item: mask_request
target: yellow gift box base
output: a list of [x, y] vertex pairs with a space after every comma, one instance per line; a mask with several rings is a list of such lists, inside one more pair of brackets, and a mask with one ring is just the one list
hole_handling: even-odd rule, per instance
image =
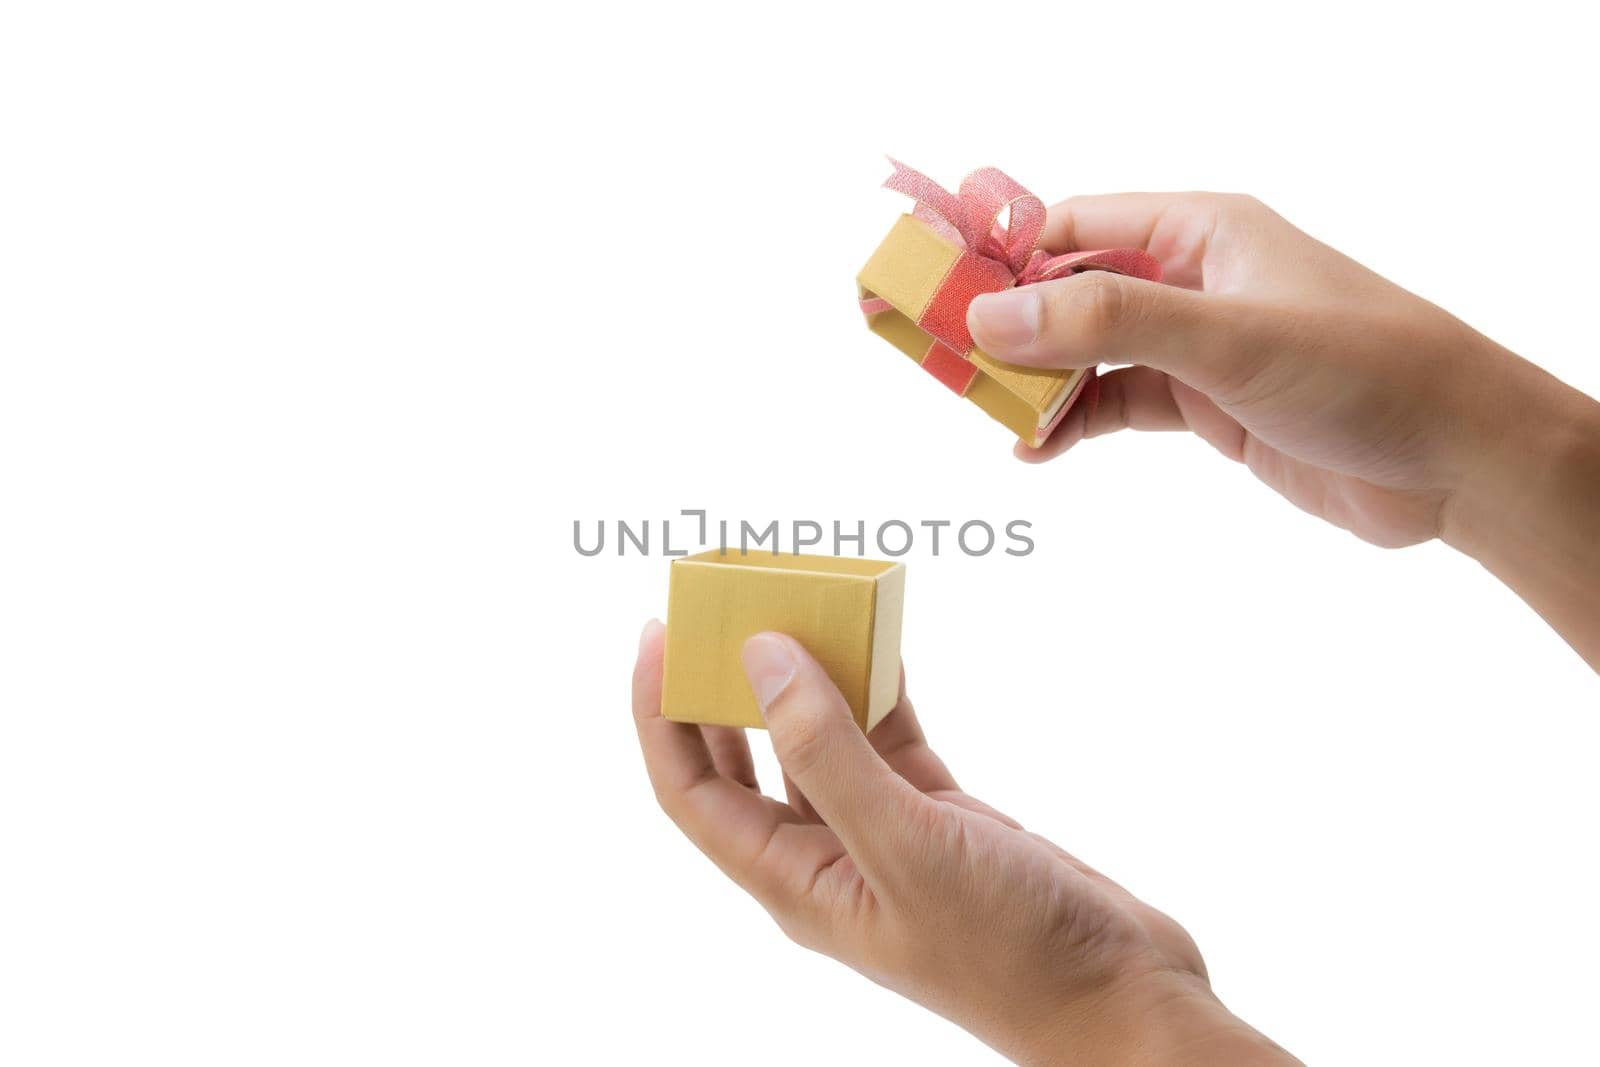
[[764, 725], [741, 663], [742, 644], [751, 636], [768, 630], [787, 634], [806, 647], [841, 690], [859, 727], [868, 731], [892, 709], [897, 701], [905, 566], [901, 563], [856, 558], [786, 554], [711, 551], [675, 560], [671, 563], [662, 702], [663, 717], [674, 721], [759, 728]]

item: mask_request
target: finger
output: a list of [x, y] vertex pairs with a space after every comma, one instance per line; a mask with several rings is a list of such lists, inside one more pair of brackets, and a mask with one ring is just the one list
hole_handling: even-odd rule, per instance
[[803, 905], [807, 888], [817, 883], [817, 874], [839, 858], [841, 845], [825, 828], [805, 824], [788, 807], [719, 775], [705, 737], [698, 726], [668, 721], [659, 714], [665, 628], [653, 620], [643, 632], [633, 679], [633, 714], [647, 770], [661, 806], [696, 846], [733, 879], [775, 913], [791, 913]]
[[821, 823], [822, 819], [788, 774], [784, 773], [783, 778], [787, 800], [790, 806], [804, 819], [811, 822]]
[[1134, 192], [1073, 197], [1049, 207], [1039, 242], [1040, 248], [1056, 253], [1112, 247], [1132, 247], [1147, 250], [1156, 226], [1166, 213], [1193, 199], [1195, 194]]
[[1129, 429], [1145, 431], [1176, 431], [1188, 428], [1173, 396], [1168, 375], [1147, 367], [1134, 366], [1113, 370], [1098, 378], [1098, 399], [1092, 407], [1080, 402], [1042, 447], [1035, 448], [1019, 440], [1014, 450], [1017, 457], [1028, 462], [1043, 462], [1061, 454], [1082, 439]]
[[1277, 313], [1239, 301], [1101, 271], [981, 295], [970, 302], [968, 326], [983, 351], [999, 360], [1035, 367], [1086, 368], [1102, 363], [1135, 363], [1163, 371], [1209, 394], [1232, 391], [1258, 375], [1274, 347]]
[[1162, 263], [1165, 282], [1196, 290], [1204, 285], [1203, 263], [1221, 211], [1237, 209], [1242, 199], [1215, 194], [1191, 193], [1128, 193], [1075, 197], [1050, 207], [1039, 245], [1050, 252], [1060, 253], [1129, 246], [1147, 251]]
[[743, 650], [743, 663], [766, 722], [779, 763], [842, 842], [870, 884], [902, 884], [917, 867], [917, 853], [908, 845], [909, 829], [925, 823], [927, 799], [888, 767], [856, 724], [843, 696], [824, 670], [799, 643], [784, 635], [765, 633], [748, 639]]
[[750, 789], [759, 791], [759, 785], [746, 733], [742, 728], [721, 726], [702, 726], [701, 730], [718, 773], [724, 777]]
[[929, 793], [938, 790], [959, 790], [954, 777], [929, 745], [906, 692], [905, 673], [901, 668], [898, 703], [868, 735], [870, 743], [889, 767], [922, 793]]
[[683, 794], [705, 779], [716, 776], [716, 767], [703, 735], [698, 727], [668, 721], [659, 715], [665, 628], [659, 621], [651, 620], [642, 632], [633, 679], [633, 707], [635, 723], [650, 779], [658, 794], [675, 797]]

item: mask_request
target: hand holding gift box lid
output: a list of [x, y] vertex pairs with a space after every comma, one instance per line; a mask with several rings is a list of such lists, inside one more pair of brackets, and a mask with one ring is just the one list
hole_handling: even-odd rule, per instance
[[1040, 447], [1081, 394], [1092, 405], [1097, 397], [1094, 370], [1042, 370], [1001, 363], [977, 349], [966, 325], [967, 308], [976, 295], [1068, 276], [1086, 270], [1106, 270], [1159, 282], [1161, 264], [1145, 251], [1129, 248], [1073, 252], [1052, 256], [1036, 247], [1047, 213], [1043, 202], [994, 167], [975, 171], [962, 181], [958, 194], [951, 194], [929, 178], [891, 159], [896, 169], [884, 186], [911, 196], [917, 203], [912, 213], [901, 217], [858, 275], [860, 305], [873, 331], [910, 356], [957, 395], [965, 396], [1034, 447]]
[[784, 633], [802, 643], [844, 694], [857, 725], [868, 732], [896, 705], [899, 687], [901, 614], [903, 604], [905, 564], [849, 557], [713, 551], [674, 560], [671, 566], [661, 714], [672, 721], [761, 728], [765, 726], [742, 664], [742, 646], [751, 636], [767, 631]]

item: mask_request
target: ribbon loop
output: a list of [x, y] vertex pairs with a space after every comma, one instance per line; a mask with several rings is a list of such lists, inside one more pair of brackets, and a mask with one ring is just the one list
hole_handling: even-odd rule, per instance
[[1090, 269], [1103, 269], [1156, 281], [1162, 276], [1159, 262], [1141, 249], [1118, 249], [1075, 252], [1052, 256], [1037, 247], [1048, 214], [1044, 202], [1000, 170], [989, 166], [973, 172], [962, 180], [958, 194], [953, 194], [928, 177], [890, 157], [895, 171], [883, 184], [916, 200], [913, 216], [926, 223], [952, 243], [1003, 266], [1017, 286], [1045, 281]]
[[[1045, 222], [1046, 210], [1043, 202], [997, 168], [987, 167], [970, 173], [961, 183], [959, 197], [968, 213], [968, 220], [973, 232], [981, 236], [980, 244], [971, 249], [987, 257], [1003, 261], [1014, 276], [1021, 273], [1034, 251]], [[1000, 215], [1007, 214], [1005, 224], [1001, 224]]]

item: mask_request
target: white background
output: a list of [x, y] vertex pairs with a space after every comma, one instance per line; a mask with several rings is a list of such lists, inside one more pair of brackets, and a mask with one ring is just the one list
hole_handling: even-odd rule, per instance
[[853, 301], [852, 275], [904, 204], [880, 188], [886, 151], [947, 182], [994, 163], [1046, 198], [1131, 188], [1248, 190], [1305, 228], [1596, 394], [1593, 39], [1534, 3], [1481, 16], [1380, 6], [1069, 4], [734, 7], [295, 3], [264, 5], [19, 3], [0, 13], [0, 1055], [5, 1063], [989, 1063], [993, 1054], [936, 1017], [791, 944], [655, 810], [628, 723], [627, 680], [640, 623], [667, 607], [664, 559], [575, 553], [571, 525], [707, 508], [714, 519], [1030, 519], [1039, 548], [1029, 558], [910, 555], [904, 658], [926, 728], [965, 786], [1179, 917], [1199, 940], [1226, 1003], [1312, 1062], [1593, 1062], [1600, 874], [1594, 850], [1600, 683], [1567, 647], [1482, 569], [1438, 545], [1385, 553], [1297, 512], [1197, 441], [1177, 434], [1102, 438], [1041, 469], [1012, 461], [1005, 433], [864, 331]]

